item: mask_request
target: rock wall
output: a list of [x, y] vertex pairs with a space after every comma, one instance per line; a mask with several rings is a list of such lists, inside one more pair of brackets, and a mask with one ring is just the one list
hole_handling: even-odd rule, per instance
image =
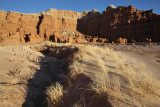
[[129, 42], [135, 41], [144, 42], [148, 40], [149, 39], [155, 42], [160, 42], [160, 31], [159, 33], [160, 27], [160, 15], [155, 14], [152, 12], [153, 10], [144, 11], [136, 10], [132, 5], [127, 7], [123, 6], [120, 6], [116, 8], [113, 6], [111, 6], [107, 7], [105, 11], [104, 10], [102, 14], [99, 14], [99, 12], [92, 12], [92, 14], [89, 14], [88, 17], [83, 17], [83, 18], [78, 20], [78, 30], [86, 35], [97, 36], [109, 39], [110, 42], [120, 37], [125, 38], [127, 38]]
[[[38, 35], [37, 34], [37, 24], [39, 21], [38, 14], [24, 14], [16, 12], [9, 11], [8, 13], [4, 12], [5, 11], [0, 11], [0, 39], [2, 40], [7, 38], [8, 39], [12, 39], [14, 42], [14, 40], [18, 42], [19, 41], [23, 43], [28, 41], [27, 40], [28, 35], [29, 37], [30, 35], [30, 40], [28, 40], [29, 41], [36, 41], [36, 42], [40, 41], [40, 39]], [[35, 37], [36, 39], [36, 40], [34, 39]]]
[[74, 12], [70, 11], [61, 10], [59, 11], [55, 9], [48, 9], [50, 10], [46, 11], [36, 14], [25, 14], [17, 12], [14, 12], [10, 11], [7, 13], [4, 11], [0, 11], [0, 42], [12, 42], [16, 41], [22, 43], [36, 43], [41, 41], [48, 40], [55, 42], [63, 42], [78, 43], [87, 42], [85, 39], [85, 35], [82, 34], [76, 30], [77, 28], [77, 19], [82, 17], [83, 15], [83, 13]]
[[36, 43], [41, 41], [48, 40], [55, 42], [62, 42], [79, 43], [88, 42], [86, 41], [93, 42], [108, 42], [117, 41], [118, 38], [127, 38], [128, 42], [137, 41], [143, 42], [148, 41], [160, 42], [160, 15], [154, 14], [152, 10], [144, 11], [136, 10], [132, 5], [127, 7], [121, 6], [116, 8], [112, 5], [106, 8], [106, 10], [101, 13], [96, 10], [88, 11], [80, 12], [82, 13], [76, 12], [63, 10], [49, 9], [48, 11], [44, 11], [40, 13], [30, 14], [24, 14], [22, 13], [9, 11], [8, 13], [4, 11], [0, 11], [0, 43], [7, 42], [12, 42], [14, 41], [18, 43]]

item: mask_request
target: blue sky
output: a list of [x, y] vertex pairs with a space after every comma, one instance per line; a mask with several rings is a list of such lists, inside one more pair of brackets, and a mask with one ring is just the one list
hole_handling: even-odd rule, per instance
[[155, 13], [156, 13], [160, 14], [160, 0], [0, 0], [0, 10], [4, 10], [8, 12], [10, 10], [25, 13], [39, 13], [39, 12], [48, 10], [50, 8], [54, 8], [58, 10], [69, 10], [81, 12], [87, 10], [91, 10], [96, 9], [100, 11], [101, 12], [109, 5], [121, 6], [125, 6], [132, 5], [137, 9], [142, 10], [148, 10], [153, 8]]

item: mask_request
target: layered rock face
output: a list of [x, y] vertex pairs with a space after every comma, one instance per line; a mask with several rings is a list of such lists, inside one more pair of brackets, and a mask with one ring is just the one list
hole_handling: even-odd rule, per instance
[[50, 10], [46, 11], [36, 14], [25, 14], [17, 12], [14, 12], [10, 11], [7, 13], [4, 11], [0, 11], [0, 41], [7, 40], [8, 43], [8, 40], [12, 42], [15, 41], [22, 43], [34, 43], [46, 40], [49, 40], [55, 42], [66, 42], [75, 43], [88, 42], [85, 40], [85, 36], [76, 30], [77, 28], [77, 19], [82, 17], [83, 15], [83, 13], [74, 12], [70, 11], [65, 11], [63, 10], [59, 11], [55, 9], [48, 9]]
[[73, 43], [94, 42], [107, 42], [116, 41], [116, 39], [121, 37], [126, 39], [130, 42], [134, 41], [138, 41], [143, 42], [148, 40], [156, 42], [160, 42], [160, 15], [152, 13], [152, 10], [144, 11], [136, 10], [133, 6], [123, 7], [125, 6], [116, 7], [112, 6], [108, 6], [102, 14], [96, 10], [88, 11], [81, 12], [81, 13], [77, 12], [61, 10], [51, 9], [40, 13], [32, 14], [24, 14], [22, 13], [9, 11], [7, 14], [5, 11], [0, 11], [0, 42], [11, 42], [15, 41], [17, 43], [36, 43], [41, 41], [48, 40], [55, 42], [60, 42], [67, 43], [65, 42]]
[[[16, 40], [14, 41], [25, 43], [23, 42], [34, 41], [38, 41], [36, 42], [40, 41], [41, 37], [40, 39], [38, 35], [37, 34], [37, 24], [39, 21], [38, 14], [24, 14], [16, 12], [12, 12], [10, 11], [7, 13], [3, 11], [0, 11], [0, 38], [1, 40], [6, 39], [11, 39], [12, 41]], [[29, 37], [30, 35], [30, 39]]]
[[113, 6], [111, 6], [107, 7], [105, 11], [101, 14], [99, 12], [95, 12], [88, 16], [78, 20], [78, 31], [79, 31], [87, 35], [97, 36], [105, 38], [108, 38], [110, 42], [120, 37], [125, 38], [127, 38], [129, 42], [135, 41], [144, 42], [148, 40], [149, 39], [155, 42], [160, 42], [160, 31], [159, 33], [160, 27], [160, 15], [155, 14], [152, 12], [153, 10], [144, 11], [136, 10], [132, 5], [127, 7], [121, 6], [116, 8]]

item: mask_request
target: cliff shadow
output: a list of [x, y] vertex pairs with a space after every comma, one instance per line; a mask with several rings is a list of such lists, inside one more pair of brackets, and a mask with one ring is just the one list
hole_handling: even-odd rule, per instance
[[[52, 84], [56, 83], [57, 82], [61, 83], [62, 80], [68, 72], [66, 67], [67, 67], [68, 62], [68, 58], [72, 56], [76, 50], [77, 49], [71, 49], [70, 47], [64, 46], [55, 46], [54, 49], [52, 49], [49, 47], [45, 47], [44, 49], [40, 50], [44, 55], [44, 57], [39, 58], [41, 59], [40, 62], [36, 63], [40, 66], [40, 69], [36, 69], [36, 72], [32, 75], [33, 74], [25, 76], [27, 77], [30, 76], [34, 78], [27, 79], [26, 77], [27, 85], [25, 86], [24, 87], [27, 92], [25, 96], [25, 101], [22, 106], [25, 107], [33, 107], [31, 106], [38, 107], [48, 107], [48, 105], [45, 92], [47, 88], [48, 87]], [[41, 48], [40, 46], [39, 48]], [[63, 52], [62, 50], [63, 48]]]
[[[67, 107], [73, 107], [74, 104], [82, 105], [82, 107], [85, 107], [85, 105], [88, 107], [96, 107], [101, 104], [101, 107], [112, 107], [108, 100], [108, 96], [107, 95], [103, 96], [99, 96], [96, 92], [88, 90], [87, 88], [89, 84], [93, 82], [89, 77], [84, 74], [78, 74], [73, 78], [69, 77], [71, 76], [66, 74], [68, 74], [68, 65], [69, 65], [74, 53], [77, 52], [77, 48], [72, 48], [69, 46], [56, 46], [53, 48], [47, 47], [47, 48], [40, 50], [44, 55], [41, 59], [39, 63], [41, 69], [37, 69], [33, 76], [34, 77], [27, 80], [28, 82], [25, 88], [27, 92], [25, 97], [25, 101], [22, 106], [25, 107]], [[45, 92], [47, 88], [58, 81], [63, 86], [63, 90], [68, 93], [64, 93], [61, 99], [62, 102], [58, 102], [61, 104], [55, 105], [47, 101], [47, 96]], [[56, 52], [58, 51], [58, 48], [60, 52]]]
[[77, 19], [77, 29], [76, 27], [77, 31], [78, 31], [83, 34], [86, 35], [94, 37], [100, 36], [98, 37], [103, 37], [103, 35], [101, 35], [102, 18], [102, 15], [98, 12], [92, 13], [94, 12], [88, 12], [90, 13], [86, 14], [86, 16], [84, 16], [81, 18]]

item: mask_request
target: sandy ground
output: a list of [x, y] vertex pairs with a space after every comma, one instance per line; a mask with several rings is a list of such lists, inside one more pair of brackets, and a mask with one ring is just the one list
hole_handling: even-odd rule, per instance
[[26, 91], [24, 88], [24, 87], [25, 82], [23, 82], [22, 78], [26, 77], [24, 76], [30, 73], [35, 72], [35, 68], [38, 69], [39, 69], [39, 65], [36, 64], [36, 61], [37, 63], [39, 59], [38, 58], [44, 55], [41, 55], [43, 54], [37, 52], [33, 52], [31, 49], [26, 46], [8, 46], [4, 47], [0, 47], [0, 105], [4, 107], [12, 107], [21, 106], [25, 100]]
[[43, 95], [45, 88], [50, 84], [52, 80], [63, 77], [62, 72], [65, 72], [64, 71], [61, 67], [61, 60], [58, 60], [54, 57], [45, 56], [40, 52], [36, 51], [33, 49], [31, 49], [29, 45], [21, 46], [23, 45], [19, 46], [18, 45], [16, 46], [1, 46], [0, 49], [0, 106], [5, 107], [20, 107], [23, 105], [24, 107], [28, 107], [39, 106], [39, 103], [43, 104], [43, 102], [38, 100], [43, 100], [45, 99], [40, 99], [36, 96], [42, 96], [39, 93]]
[[[153, 77], [156, 81], [160, 82], [160, 65], [159, 61], [160, 57], [160, 45], [155, 45], [151, 46], [149, 45], [145, 46], [141, 45], [109, 45], [111, 46], [106, 45], [102, 45], [102, 47], [108, 47], [114, 50], [115, 50], [119, 57], [118, 62], [115, 62], [113, 56], [111, 55], [105, 55], [106, 59], [105, 61], [105, 65], [107, 69], [109, 77], [111, 76], [111, 77], [115, 75], [114, 72], [118, 72], [119, 63], [121, 62], [125, 62], [126, 64], [133, 65], [137, 68], [141, 66], [145, 65], [144, 68], [143, 72], [151, 77]], [[96, 63], [97, 58], [93, 56], [85, 56], [83, 62], [86, 65], [84, 69], [84, 73], [91, 78], [93, 82], [95, 82], [101, 78], [102, 78], [103, 72], [104, 71], [100, 68], [98, 66], [97, 61]], [[115, 101], [110, 100], [114, 106], [130, 106], [117, 102], [119, 101], [113, 102]], [[97, 54], [101, 56], [100, 52], [96, 52]], [[157, 102], [159, 98], [155, 98], [157, 99], [155, 101]], [[140, 71], [134, 71], [138, 73]], [[118, 94], [117, 94], [117, 96], [122, 96]], [[112, 78], [110, 78], [111, 80], [112, 82]], [[101, 79], [100, 82], [102, 82]], [[103, 57], [102, 58], [103, 60]]]
[[[135, 53], [137, 52], [122, 51], [120, 52], [124, 53], [128, 58], [132, 58], [133, 60], [133, 58], [137, 61], [145, 64], [146, 68], [146, 72], [150, 75], [154, 77], [153, 78], [157, 79], [157, 81], [160, 81], [160, 62], [158, 60], [160, 59], [156, 57], [151, 54], [149, 55], [141, 54]], [[160, 54], [159, 52], [158, 56]]]
[[127, 58], [132, 60], [134, 62], [141, 64], [145, 64], [146, 70], [147, 73], [152, 76], [159, 81], [160, 81], [160, 44], [158, 43], [149, 43], [151, 44], [145, 43], [141, 43], [143, 44], [136, 44], [138, 45], [132, 44], [134, 45], [130, 44], [124, 45], [117, 44], [111, 45], [112, 44], [104, 45], [104, 47], [106, 46], [113, 49], [113, 50], [118, 51], [126, 55]]
[[[1, 46], [0, 49], [0, 105], [3, 107], [19, 107], [23, 105], [25, 101], [30, 102], [29, 105], [24, 105], [27, 106], [34, 106], [35, 104], [34, 100], [37, 99], [35, 96], [29, 96], [29, 100], [27, 99], [28, 95], [28, 93], [26, 89], [26, 84], [30, 89], [34, 88], [32, 91], [35, 93], [44, 90], [39, 88], [47, 86], [42, 84], [49, 84], [51, 80], [55, 80], [58, 81], [56, 77], [54, 78], [55, 75], [62, 78], [65, 71], [62, 68], [62, 63], [64, 63], [63, 60], [58, 60], [54, 57], [46, 56], [40, 52], [38, 52], [30, 48], [30, 46]], [[128, 63], [132, 63], [133, 62], [137, 64], [137, 65], [144, 64], [145, 64], [146, 70], [145, 72], [150, 73], [148, 74], [152, 76], [160, 82], [160, 45], [155, 44], [157, 45], [145, 45], [147, 46], [141, 45], [101, 45], [104, 47], [108, 47], [113, 49], [114, 50], [118, 51], [118, 55], [121, 57], [122, 61], [124, 57], [127, 57], [123, 60], [128, 59]], [[103, 74], [103, 72], [101, 68], [97, 67], [97, 65], [96, 58], [92, 56], [85, 56], [83, 62], [81, 62], [85, 65], [84, 70], [84, 74], [88, 77], [94, 82], [99, 75]], [[118, 65], [115, 63], [113, 58], [109, 56], [106, 56], [107, 60], [106, 59], [105, 66], [107, 67], [108, 73], [109, 75], [113, 75], [113, 72], [117, 70], [116, 69]], [[31, 80], [34, 81], [34, 85], [30, 87], [30, 81], [28, 80], [32, 78], [33, 77], [39, 77], [35, 79]], [[76, 86], [76, 87], [74, 92], [76, 92], [78, 87], [80, 86]]]

